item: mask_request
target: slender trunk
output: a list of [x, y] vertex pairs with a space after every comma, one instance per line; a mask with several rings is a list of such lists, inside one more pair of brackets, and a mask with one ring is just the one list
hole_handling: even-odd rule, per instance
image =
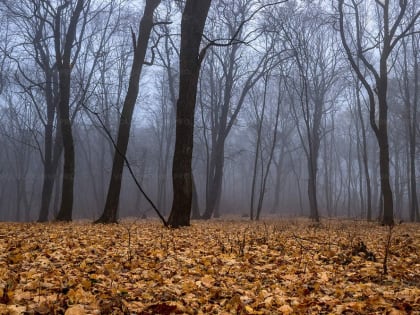
[[[260, 218], [263, 202], [266, 190], [267, 181], [269, 174], [277, 142], [278, 127], [282, 94], [281, 94], [279, 88], [279, 92], [277, 100], [277, 106], [275, 118], [275, 124], [273, 132], [273, 139], [272, 144], [270, 149], [269, 158], [267, 163], [265, 172], [264, 176], [262, 180], [261, 188], [257, 208], [256, 220], [259, 220]], [[268, 82], [268, 73], [265, 82], [265, 93], [266, 95], [266, 91]], [[264, 104], [265, 102], [265, 95], [264, 96]]]
[[320, 143], [320, 124], [322, 112], [322, 107], [319, 105], [323, 103], [316, 103], [315, 106], [315, 111], [313, 119], [313, 124], [312, 128], [308, 134], [310, 139], [308, 146], [309, 147], [308, 162], [308, 193], [310, 208], [311, 218], [316, 222], [320, 222], [319, 213], [317, 197], [317, 183], [318, 163], [318, 159]]
[[198, 195], [194, 178], [194, 176], [192, 176], [192, 214], [191, 218], [194, 219], [200, 219], [200, 215], [198, 199]]
[[208, 220], [212, 217], [217, 207], [217, 201], [220, 200], [222, 190], [223, 182], [224, 156], [224, 141], [219, 140], [222, 142], [217, 142], [214, 146], [212, 150], [210, 165], [210, 171], [208, 192], [206, 196], [206, 208], [203, 214], [202, 219]]
[[[347, 187], [347, 217], [350, 218], [351, 216], [351, 202], [352, 196], [351, 192], [352, 172], [352, 159], [351, 161], [352, 155], [352, 141], [350, 141], [349, 146], [348, 156], [347, 163], [347, 174], [348, 178]], [[350, 131], [349, 134], [350, 136]]]
[[362, 151], [363, 167], [366, 184], [366, 196], [367, 200], [366, 211], [366, 219], [371, 222], [372, 219], [372, 192], [370, 175], [369, 166], [367, 146], [366, 131], [365, 123], [363, 117], [361, 102], [360, 95], [360, 88], [358, 85], [356, 93], [357, 111], [360, 122], [362, 137]]
[[139, 82], [142, 69], [153, 24], [153, 14], [156, 8], [162, 0], [147, 0], [145, 6], [143, 16], [140, 22], [137, 40], [134, 49], [134, 55], [127, 93], [124, 102], [120, 118], [116, 144], [116, 149], [114, 155], [110, 181], [104, 210], [101, 216], [96, 222], [99, 223], [112, 223], [117, 222], [118, 214], [118, 208], [122, 181], [124, 162], [124, 157], [127, 151], [132, 120], [133, 113], [139, 90]]
[[[254, 201], [256, 193], [256, 185], [257, 177], [258, 157], [261, 152], [261, 138], [262, 128], [264, 120], [265, 114], [266, 101], [268, 78], [266, 75], [264, 85], [264, 91], [262, 105], [261, 115], [258, 114], [258, 107], [256, 103], [254, 103], [256, 119], [257, 119], [257, 133], [255, 153], [254, 159], [253, 172], [251, 188], [250, 213], [250, 219], [254, 221]], [[262, 158], [261, 159], [261, 163], [263, 163]]]
[[358, 121], [357, 112], [353, 115], [352, 114], [356, 127], [356, 150], [357, 164], [358, 174], [357, 178], [358, 182], [359, 207], [359, 214], [361, 219], [362, 219], [366, 216], [365, 211], [365, 199], [364, 195], [363, 172], [362, 149], [362, 148], [360, 132], [360, 126]]
[[[415, 221], [420, 222], [419, 203], [417, 193], [416, 166], [416, 151], [417, 129], [418, 124], [417, 119], [417, 112], [420, 86], [419, 81], [419, 70], [420, 70], [418, 58], [418, 50], [413, 49], [414, 51], [414, 89], [413, 102], [412, 119], [409, 123], [411, 132], [409, 136], [410, 140], [409, 150], [410, 158], [410, 185], [411, 191], [410, 214], [410, 219], [413, 223]], [[413, 47], [414, 45], [414, 34], [413, 37]], [[420, 45], [416, 44], [417, 48]]]
[[292, 171], [296, 178], [296, 182], [298, 190], [298, 197], [299, 203], [300, 215], [303, 216], [304, 214], [304, 210], [302, 192], [301, 183], [301, 166], [300, 168], [301, 161], [302, 160], [298, 159], [299, 163], [299, 173], [296, 169], [295, 162], [295, 157], [292, 156], [291, 151], [289, 151], [289, 155], [291, 166]]
[[308, 178], [308, 193], [310, 209], [310, 218], [316, 222], [319, 222], [319, 215], [317, 198], [316, 177], [317, 170], [316, 172], [316, 167], [314, 164], [313, 158], [308, 159], [309, 180]]
[[[255, 193], [256, 195], [255, 189], [257, 178], [258, 159], [260, 148], [261, 138], [260, 140], [261, 134], [261, 127], [262, 123], [260, 120], [259, 124], [258, 129], [256, 146], [254, 159], [253, 168], [253, 172], [251, 188], [250, 212], [250, 220], [254, 220], [254, 205]], [[262, 118], [259, 119], [262, 120]]]
[[324, 153], [323, 151], [324, 157], [323, 161], [324, 163], [324, 173], [325, 171], [324, 178], [325, 199], [326, 204], [326, 208], [328, 217], [331, 217], [331, 197], [332, 193], [331, 188], [332, 187], [331, 180], [330, 168], [328, 166], [328, 162], [331, 163], [330, 157], [328, 155], [328, 144], [326, 140], [323, 147], [324, 149]]
[[281, 187], [283, 176], [282, 178], [283, 167], [285, 152], [285, 145], [281, 145], [279, 154], [278, 159], [275, 163], [276, 169], [276, 180], [274, 192], [274, 199], [271, 211], [269, 212], [273, 214], [277, 212], [279, 208], [280, 198], [280, 194], [282, 190], [282, 185]]
[[[222, 189], [224, 161], [224, 149], [225, 141], [227, 136], [226, 131], [228, 120], [228, 116], [231, 106], [232, 93], [234, 82], [234, 69], [236, 56], [239, 46], [234, 44], [231, 48], [228, 60], [227, 72], [223, 94], [223, 102], [221, 105], [220, 114], [216, 112], [214, 115], [213, 131], [211, 153], [209, 156], [211, 159], [209, 162], [209, 170], [208, 187], [206, 199], [206, 208], [202, 219], [211, 219], [216, 208], [217, 201], [220, 200]], [[212, 87], [214, 90], [214, 80], [212, 80]]]

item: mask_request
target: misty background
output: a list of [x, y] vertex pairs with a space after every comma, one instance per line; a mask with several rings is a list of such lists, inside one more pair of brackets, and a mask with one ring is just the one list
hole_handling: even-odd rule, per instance
[[[202, 65], [196, 105], [193, 162], [193, 173], [198, 211], [206, 218], [234, 214], [246, 217], [250, 215], [309, 216], [308, 185], [308, 163], [316, 162], [316, 194], [320, 216], [367, 218], [369, 198], [372, 219], [381, 217], [381, 199], [378, 145], [370, 125], [368, 96], [352, 70], [344, 52], [340, 37], [336, 4], [329, 1], [292, 1], [270, 6], [253, 14], [266, 1], [250, 0], [213, 0], [207, 21], [202, 45], [217, 39], [223, 44], [210, 47]], [[52, 161], [55, 155], [57, 163], [48, 219], [54, 219], [59, 209], [61, 195], [62, 145], [55, 115], [48, 130], [48, 102], [55, 105], [58, 95], [58, 76], [55, 66], [54, 43], [48, 26], [50, 13], [65, 1], [42, 0], [0, 1], [0, 186], [0, 221], [36, 221], [39, 216], [46, 161], [46, 132], [51, 132]], [[126, 0], [92, 1], [84, 9], [78, 26], [73, 54], [77, 54], [76, 63], [71, 65], [70, 110], [75, 152], [75, 175], [73, 217], [94, 220], [100, 216], [104, 207], [111, 170], [114, 148], [103, 127], [115, 138], [121, 109], [127, 89], [133, 53], [132, 31], [137, 29], [144, 2]], [[171, 169], [175, 136], [175, 108], [178, 95], [180, 24], [183, 1], [162, 1], [155, 13], [155, 21], [164, 22], [154, 26], [142, 75], [130, 137], [127, 158], [141, 185], [163, 214], [169, 215], [172, 199]], [[389, 58], [388, 87], [388, 120], [391, 184], [394, 195], [395, 218], [419, 219], [417, 198], [420, 175], [419, 75], [420, 48], [419, 20], [410, 33], [400, 41]], [[359, 6], [368, 59], [376, 65], [381, 44], [381, 14], [373, 0]], [[154, 213], [125, 168], [119, 207], [119, 217], [151, 217]], [[420, 1], [408, 1], [407, 19], [420, 9]], [[238, 41], [229, 42], [239, 28]], [[309, 154], [311, 145], [317, 146], [314, 156]], [[348, 23], [349, 35], [355, 29]], [[63, 18], [63, 27], [70, 21]]]

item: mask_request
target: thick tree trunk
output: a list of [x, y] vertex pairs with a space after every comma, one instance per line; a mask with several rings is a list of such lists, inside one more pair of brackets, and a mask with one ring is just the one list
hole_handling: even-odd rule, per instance
[[388, 116], [387, 93], [388, 78], [387, 77], [387, 61], [382, 59], [380, 73], [381, 74], [378, 86], [378, 100], [379, 116], [378, 131], [376, 134], [379, 147], [379, 153], [380, 177], [383, 202], [383, 211], [382, 224], [390, 226], [394, 224], [394, 212], [393, 195], [390, 182], [390, 165], [388, 131]]
[[387, 225], [393, 225], [394, 221], [393, 216], [393, 196], [390, 181], [389, 158], [389, 154], [388, 135], [386, 129], [381, 129], [378, 136], [379, 151], [380, 159], [379, 158], [380, 174], [380, 185], [382, 193], [383, 206], [382, 209], [383, 213], [382, 218], [382, 224]]
[[59, 76], [60, 83], [59, 84], [60, 90], [59, 113], [59, 121], [61, 132], [64, 151], [63, 180], [62, 178], [62, 190], [61, 203], [59, 212], [56, 218], [57, 221], [71, 221], [72, 217], [74, 180], [75, 168], [74, 143], [73, 139], [71, 122], [69, 117], [70, 81], [70, 74], [71, 70], [70, 65], [64, 65], [59, 68], [60, 75]]
[[124, 157], [127, 151], [133, 113], [139, 90], [139, 82], [142, 69], [153, 24], [153, 17], [154, 11], [162, 0], [147, 0], [145, 6], [144, 14], [140, 22], [138, 35], [134, 55], [133, 63], [131, 71], [128, 89], [120, 118], [119, 126], [116, 144], [117, 147], [114, 156], [109, 186], [104, 210], [101, 216], [95, 223], [113, 223], [117, 222], [119, 200], [123, 173], [124, 161]]
[[61, 11], [70, 4], [67, 2], [58, 7], [54, 24], [54, 38], [57, 68], [59, 75], [59, 85], [58, 122], [61, 133], [64, 152], [63, 179], [62, 182], [62, 195], [60, 209], [56, 218], [57, 221], [70, 221], [72, 218], [74, 180], [75, 161], [74, 150], [74, 144], [72, 132], [72, 126], [70, 118], [70, 95], [71, 71], [73, 66], [71, 63], [71, 53], [76, 34], [77, 26], [79, 18], [84, 6], [84, 0], [78, 0], [72, 15], [70, 21], [63, 45], [64, 49], [61, 52], [61, 47], [62, 35], [60, 31], [61, 27]]
[[168, 225], [174, 227], [187, 226], [190, 224], [190, 220], [192, 197], [192, 162], [193, 142], [194, 120], [197, 86], [201, 64], [200, 52], [199, 50], [205, 23], [210, 6], [211, 0], [187, 0], [182, 17], [181, 30], [180, 69], [180, 79], [179, 96], [177, 104], [176, 121], [176, 134], [175, 147], [172, 172], [173, 180], [173, 190], [174, 194], [171, 212], [168, 221]]

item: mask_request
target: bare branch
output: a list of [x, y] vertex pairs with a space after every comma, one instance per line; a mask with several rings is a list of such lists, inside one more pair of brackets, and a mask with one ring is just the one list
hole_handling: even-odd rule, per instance
[[[247, 18], [242, 21], [231, 38], [229, 39], [214, 39], [212, 40], [203, 34], [202, 36], [209, 42], [199, 53], [199, 62], [202, 62], [208, 49], [213, 46], [224, 47], [239, 44], [244, 44], [245, 42], [238, 39], [238, 37], [244, 25], [248, 22], [253, 19], [255, 15], [265, 8], [279, 4], [283, 4], [289, 0], [283, 0], [263, 5], [258, 8]], [[220, 43], [220, 41], [228, 41], [224, 43]]]

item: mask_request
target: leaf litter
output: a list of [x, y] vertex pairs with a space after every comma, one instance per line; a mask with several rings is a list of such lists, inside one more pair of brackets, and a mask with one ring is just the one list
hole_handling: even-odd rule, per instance
[[[126, 221], [110, 225], [94, 225], [83, 222], [38, 224], [0, 223], [0, 314], [59, 314], [72, 315], [95, 314], [389, 314], [420, 314], [420, 230], [418, 224], [400, 224], [390, 230], [373, 223], [354, 221], [326, 220], [319, 225], [303, 219], [287, 219], [256, 222], [236, 220], [193, 221], [190, 227], [178, 229], [166, 229], [155, 220]], [[383, 263], [390, 235], [386, 275]]]

